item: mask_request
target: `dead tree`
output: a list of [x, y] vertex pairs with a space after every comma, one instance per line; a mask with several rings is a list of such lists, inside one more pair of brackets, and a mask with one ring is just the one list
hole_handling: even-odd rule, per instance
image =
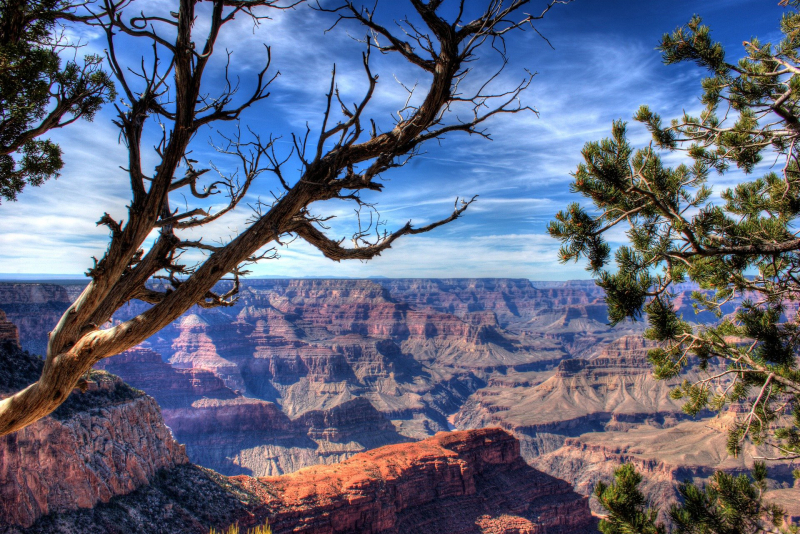
[[[201, 83], [222, 28], [237, 16], [252, 17], [257, 24], [269, 9], [288, 7], [275, 0], [215, 0], [201, 4], [198, 0], [179, 0], [179, 6], [168, 15], [135, 12], [135, 1], [125, 5], [106, 0], [103, 10], [108, 14], [98, 23], [107, 33], [109, 62], [125, 105], [119, 106], [116, 122], [130, 157], [124, 166], [130, 180], [131, 198], [126, 221], [116, 221], [107, 213], [97, 222], [110, 228], [109, 248], [88, 273], [90, 283], [50, 332], [44, 369], [39, 381], [0, 402], [0, 435], [11, 433], [50, 413], [63, 402], [94, 363], [141, 343], [194, 306], [213, 307], [233, 304], [245, 266], [271, 254], [271, 248], [288, 239], [303, 239], [333, 260], [374, 258], [403, 236], [424, 233], [458, 218], [474, 199], [457, 202], [450, 216], [421, 228], [409, 223], [391, 233], [374, 234], [373, 230], [358, 228], [351, 248], [325, 234], [324, 220], [312, 214], [311, 203], [340, 198], [364, 207], [361, 191], [382, 191], [379, 176], [415, 155], [423, 143], [456, 131], [488, 137], [482, 123], [494, 115], [534, 110], [521, 104], [518, 97], [530, 84], [532, 73], [515, 86], [492, 92], [490, 84], [498, 74], [470, 85], [478, 90], [468, 95], [460, 91], [480, 48], [491, 46], [503, 56], [504, 36], [539, 19], [555, 5], [571, 0], [550, 0], [536, 16], [523, 12], [531, 0], [489, 0], [477, 20], [462, 21], [466, 0], [461, 0], [456, 20], [446, 21], [440, 13], [441, 0], [409, 0], [420, 21], [401, 20], [395, 32], [377, 22], [373, 10], [347, 2], [336, 9], [316, 8], [328, 12], [333, 24], [359, 24], [366, 32], [363, 62], [366, 90], [361, 102], [349, 106], [340, 98], [333, 72], [320, 134], [312, 141], [308, 134], [295, 138], [292, 154], [279, 157], [273, 140], [247, 134], [228, 138], [220, 150], [239, 159], [239, 177], [225, 176], [210, 181], [189, 154], [197, 130], [208, 124], [237, 120], [244, 111], [268, 96], [267, 88], [274, 77], [269, 70], [269, 54], [249, 96], [237, 102], [237, 85], [230, 81], [222, 94], [210, 95]], [[391, 129], [382, 132], [366, 113], [378, 80], [369, 66], [373, 54], [398, 54], [418, 68], [430, 83], [419, 105], [404, 102]], [[213, 222], [240, 205], [255, 178], [272, 174], [277, 191], [271, 204], [258, 204], [247, 228], [229, 242], [217, 245], [181, 238], [185, 231]], [[120, 38], [147, 40], [153, 57], [133, 67], [120, 64], [115, 46]], [[144, 125], [163, 124], [163, 135], [155, 148], [159, 162], [152, 173], [142, 167]], [[203, 200], [221, 192], [228, 197], [224, 209], [175, 209], [174, 198], [181, 193]], [[127, 302], [137, 299], [152, 304], [146, 311], [120, 324], [108, 325], [113, 314]], [[203, 260], [191, 267], [180, 263], [181, 253], [203, 251]], [[290, 178], [284, 168], [291, 155], [302, 163], [299, 173]], [[469, 107], [469, 118], [458, 118], [453, 106]], [[222, 279], [230, 281], [226, 292], [213, 291]], [[150, 247], [144, 244], [154, 229], [159, 233]]]

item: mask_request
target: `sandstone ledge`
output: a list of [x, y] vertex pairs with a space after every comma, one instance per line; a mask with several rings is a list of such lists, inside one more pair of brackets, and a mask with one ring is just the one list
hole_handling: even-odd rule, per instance
[[596, 524], [590, 513], [586, 497], [576, 494], [568, 484], [531, 468], [519, 457], [519, 442], [501, 429], [485, 429], [441, 434], [421, 442], [392, 445], [356, 455], [340, 464], [310, 467], [289, 475], [257, 479], [245, 476], [227, 477], [189, 464], [161, 470], [149, 485], [90, 509], [46, 516], [30, 528], [0, 529], [0, 534], [48, 534], [80, 532], [84, 534], [155, 534], [165, 532], [207, 534], [209, 526], [224, 527], [237, 521], [243, 528], [269, 520], [275, 534], [381, 533], [450, 534], [539, 534], [595, 532]]
[[574, 493], [568, 484], [531, 468], [521, 459], [517, 440], [501, 429], [490, 429], [442, 433], [421, 442], [392, 445], [359, 454], [339, 464], [309, 467], [288, 475], [257, 479], [234, 476], [237, 482], [264, 501], [274, 533], [291, 532], [313, 534], [349, 532], [376, 533], [525, 533], [590, 532], [595, 528], [586, 499]]

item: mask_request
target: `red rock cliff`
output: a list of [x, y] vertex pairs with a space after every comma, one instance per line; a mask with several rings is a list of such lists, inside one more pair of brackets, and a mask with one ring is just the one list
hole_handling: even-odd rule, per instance
[[374, 533], [522, 533], [591, 532], [595, 524], [586, 499], [576, 495], [568, 484], [530, 468], [520, 457], [519, 442], [505, 431], [496, 428], [440, 434], [420, 442], [387, 446], [357, 455], [339, 464], [310, 467], [288, 475], [266, 478], [233, 477], [237, 482], [263, 500], [274, 533], [330, 534], [347, 532]]
[[46, 534], [79, 532], [83, 534], [159, 534], [164, 533], [207, 534], [209, 527], [224, 528], [235, 523], [245, 527], [269, 521], [275, 534], [301, 533], [424, 534], [542, 534], [595, 532], [596, 526], [585, 497], [576, 494], [568, 484], [531, 468], [520, 459], [518, 441], [501, 429], [485, 429], [441, 434], [420, 442], [387, 446], [354, 456], [339, 464], [307, 468], [290, 475], [258, 479], [246, 476], [227, 477], [187, 464], [164, 470], [148, 485], [89, 510], [85, 509], [45, 516], [28, 528], [0, 529], [3, 534]]
[[[93, 507], [99, 502], [106, 502], [116, 496], [127, 494], [148, 483], [161, 468], [173, 468], [188, 461], [182, 446], [177, 443], [164, 423], [158, 406], [152, 398], [126, 385], [118, 378], [103, 372], [94, 372], [90, 378], [87, 392], [74, 392], [56, 412], [17, 432], [0, 438], [0, 524], [29, 526], [46, 514]], [[43, 363], [36, 357], [6, 345], [0, 347], [0, 397], [20, 389], [37, 378]]]

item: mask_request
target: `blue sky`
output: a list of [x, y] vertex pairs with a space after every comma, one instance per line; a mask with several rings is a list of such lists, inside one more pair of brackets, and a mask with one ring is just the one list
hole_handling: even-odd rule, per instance
[[[333, 263], [299, 241], [279, 249], [280, 259], [265, 261], [251, 269], [256, 276], [517, 277], [544, 280], [588, 278], [582, 264], [559, 265], [556, 259], [558, 243], [547, 236], [545, 226], [557, 211], [575, 199], [567, 190], [583, 144], [608, 135], [612, 119], [629, 119], [641, 103], [669, 118], [698, 108], [699, 83], [704, 73], [691, 65], [664, 66], [655, 47], [661, 35], [699, 13], [725, 47], [730, 61], [740, 56], [742, 41], [758, 35], [762, 40], [777, 40], [781, 12], [776, 0], [635, 1], [579, 0], [556, 7], [535, 27], [553, 44], [554, 50], [533, 31], [513, 34], [507, 41], [510, 63], [498, 81], [498, 88], [521, 81], [526, 69], [538, 73], [522, 100], [540, 113], [499, 116], [487, 124], [494, 141], [458, 134], [426, 147], [425, 152], [406, 166], [385, 174], [385, 192], [373, 197], [389, 231], [410, 220], [421, 225], [449, 215], [456, 197], [480, 196], [461, 219], [425, 235], [406, 237], [374, 261]], [[94, 225], [105, 210], [123, 220], [129, 191], [123, 171], [126, 153], [111, 122], [114, 110], [108, 105], [92, 123], [82, 121], [52, 135], [64, 151], [65, 167], [61, 177], [38, 188], [27, 188], [17, 201], [0, 204], [0, 274], [81, 274], [91, 265], [91, 256], [101, 256], [107, 244], [107, 231]], [[254, 32], [251, 23], [237, 20], [219, 41], [233, 52], [232, 62], [244, 85], [262, 64], [264, 41], [272, 47], [272, 70], [282, 72], [271, 88], [271, 96], [244, 116], [241, 122], [262, 133], [284, 137], [276, 148], [288, 151], [290, 132], [319, 131], [331, 67], [335, 62], [344, 99], [355, 101], [364, 90], [365, 79], [360, 68], [361, 47], [349, 37], [364, 34], [359, 27], [343, 25], [325, 34], [332, 16], [303, 7], [275, 14]], [[381, 124], [389, 124], [392, 113], [404, 104], [404, 91], [396, 80], [423, 91], [427, 80], [396, 56], [373, 57], [373, 69], [381, 75], [371, 114]], [[318, 213], [338, 216], [332, 223], [331, 236], [347, 237], [356, 221], [351, 206], [336, 203], [318, 207]], [[225, 239], [242, 229], [251, 211], [244, 205], [224, 223], [208, 229], [205, 240]], [[195, 156], [202, 165], [212, 161], [224, 170], [233, 170], [232, 163], [216, 155], [208, 144], [215, 132], [205, 131], [195, 141]], [[413, 10], [400, 0], [378, 3], [378, 15], [388, 24]], [[101, 51], [106, 46], [101, 34], [78, 29], [88, 52]], [[475, 81], [496, 66], [500, 58], [488, 49], [476, 67]], [[269, 197], [276, 184], [267, 176], [253, 188], [249, 202]], [[162, 9], [169, 6], [165, 0], [137, 0], [136, 7]], [[124, 59], [136, 65], [141, 51], [131, 46], [122, 52]], [[646, 132], [632, 125], [630, 137], [640, 145], [647, 142]], [[738, 179], [732, 175], [713, 179], [717, 190]], [[219, 81], [219, 62], [209, 77], [210, 89]], [[483, 0], [467, 0], [472, 7], [483, 6]], [[535, 1], [532, 13], [546, 4]]]

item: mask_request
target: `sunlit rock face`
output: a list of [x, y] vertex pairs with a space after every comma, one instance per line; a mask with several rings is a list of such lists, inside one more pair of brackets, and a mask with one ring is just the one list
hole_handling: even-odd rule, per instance
[[[392, 296], [387, 288], [375, 282], [359, 280], [265, 280], [246, 283], [236, 306], [212, 310], [194, 309], [140, 347], [99, 364], [153, 395], [164, 407], [164, 417], [193, 460], [227, 474], [273, 475], [292, 471], [308, 465], [337, 462], [356, 453], [382, 445], [420, 439], [449, 428], [448, 418], [492, 376], [551, 367], [569, 354], [553, 339], [505, 331], [493, 310], [460, 310], [461, 316], [427, 306], [415, 307]], [[136, 307], [122, 310], [131, 315]], [[222, 383], [211, 385], [212, 376]]]
[[589, 512], [587, 500], [574, 493], [568, 484], [530, 468], [520, 457], [518, 442], [509, 434], [498, 428], [440, 434], [419, 442], [388, 446], [357, 455], [339, 464], [313, 467], [289, 475], [257, 479], [239, 479], [243, 486], [263, 499], [269, 509], [270, 524], [275, 532], [304, 532], [318, 534], [331, 534], [339, 532], [388, 533], [416, 532], [423, 533], [579, 533], [596, 531], [596, 522]]
[[[692, 422], [669, 395], [671, 384], [652, 379], [641, 323], [626, 323], [610, 329], [600, 290], [590, 282], [532, 283], [526, 280], [255, 280], [246, 282], [234, 307], [210, 310], [194, 308], [142, 345], [98, 364], [156, 398], [166, 421], [192, 461], [227, 475], [277, 476], [317, 464], [333, 464], [372, 449], [424, 439], [446, 429], [504, 428], [519, 440], [522, 458], [542, 471], [567, 480], [585, 496], [599, 479], [610, 479], [615, 466], [632, 457], [649, 475], [648, 496], [664, 504], [675, 496], [675, 484], [684, 474], [700, 479], [715, 468], [745, 469], [709, 455], [671, 461], [640, 454], [647, 447], [658, 447], [662, 439], [678, 441], [676, 432], [693, 431], [695, 451], [712, 451], [725, 431], [700, 432], [712, 424], [707, 417]], [[50, 330], [80, 286], [0, 284], [0, 309], [11, 309], [31, 326], [48, 319]], [[136, 302], [121, 309], [114, 320], [124, 320], [147, 308]], [[47, 338], [20, 328], [22, 347]], [[688, 287], [675, 300], [690, 318]], [[691, 472], [673, 469], [685, 460], [695, 467]], [[195, 483], [201, 471], [192, 471]]]
[[513, 381], [511, 376], [493, 380], [470, 397], [453, 417], [454, 425], [460, 428], [479, 428], [489, 425], [498, 425], [515, 433], [523, 442], [523, 455], [530, 459], [560, 447], [567, 438], [590, 432], [626, 428], [644, 423], [668, 427], [688, 418], [682, 411], [680, 402], [670, 398], [669, 392], [676, 382], [654, 380], [646, 354], [647, 346], [640, 337], [626, 336], [608, 345], [590, 359], [563, 359], [549, 376], [537, 383], [530, 380]]
[[[650, 379], [637, 323], [609, 329], [601, 292], [593, 283], [578, 282], [535, 284], [523, 279], [453, 280], [253, 280], [245, 283], [236, 306], [209, 310], [194, 308], [139, 347], [97, 364], [157, 398], [165, 418], [194, 461], [227, 474], [276, 475], [319, 463], [332, 463], [377, 446], [425, 438], [441, 430], [499, 425], [521, 438], [523, 454], [527, 459], [560, 447], [568, 436], [655, 419], [668, 424], [682, 416], [666, 395], [667, 387]], [[80, 286], [0, 284], [0, 307], [11, 306], [22, 319], [33, 323], [37, 305], [47, 312], [52, 327]], [[147, 308], [136, 301], [117, 312], [116, 320], [124, 320]], [[23, 345], [40, 343], [36, 335], [21, 335]]]
[[274, 533], [327, 534], [354, 532], [370, 534], [399, 534], [409, 532], [425, 534], [572, 534], [596, 532], [596, 519], [590, 514], [587, 498], [574, 492], [569, 484], [531, 468], [520, 458], [518, 441], [498, 428], [440, 434], [419, 442], [391, 445], [356, 455], [339, 464], [312, 467], [278, 477], [255, 478], [244, 475], [229, 478], [189, 464], [164, 469], [148, 485], [93, 508], [45, 515], [28, 528], [0, 525], [2, 534], [45, 534], [62, 533], [103, 534], [111, 532], [206, 534], [211, 526], [222, 529], [234, 523], [244, 529], [268, 520]]
[[[184, 450], [173, 438], [154, 399], [126, 385], [118, 378], [103, 372], [95, 372], [89, 378], [86, 392], [76, 391], [52, 414], [14, 433], [0, 437], [0, 525], [29, 526], [44, 515], [86, 508], [132, 492], [154, 478], [159, 470], [171, 468], [189, 462]], [[42, 360], [6, 341], [0, 343], [0, 398], [19, 390], [37, 379], [42, 367]]]

